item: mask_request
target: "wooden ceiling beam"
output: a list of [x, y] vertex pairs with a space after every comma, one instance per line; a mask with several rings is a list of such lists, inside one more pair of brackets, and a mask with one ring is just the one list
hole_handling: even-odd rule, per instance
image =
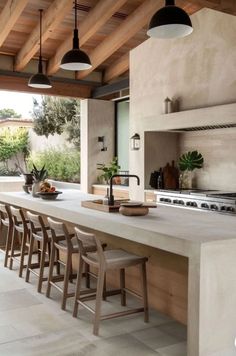
[[163, 7], [163, 0], [145, 0], [139, 7], [128, 16], [120, 26], [116, 29], [102, 42], [96, 47], [90, 55], [90, 59], [92, 64], [92, 68], [88, 70], [79, 72], [77, 74], [77, 79], [84, 78], [101, 64], [131, 38], [140, 30], [150, 21], [151, 17], [159, 8]]
[[234, 0], [188, 0], [189, 2], [190, 3], [201, 6], [202, 7], [210, 8], [216, 10], [228, 13], [234, 15], [236, 15], [236, 1]]
[[[80, 46], [83, 46], [85, 43], [87, 41], [110, 19], [113, 14], [117, 11], [125, 4], [127, 0], [100, 0], [96, 6], [89, 12], [84, 21], [80, 24], [79, 29]], [[47, 74], [50, 75], [54, 74], [59, 68], [60, 63], [62, 58], [64, 54], [72, 48], [73, 33], [72, 32], [73, 29], [71, 29], [71, 33], [66, 40], [60, 46], [57, 50], [55, 54], [49, 61], [47, 69]]]
[[[43, 13], [42, 30], [42, 43], [46, 41], [49, 37], [51, 33], [61, 22], [65, 16], [71, 9], [73, 5], [73, 0], [54, 0], [47, 10]], [[15, 58], [14, 69], [15, 71], [19, 71], [23, 70], [38, 50], [39, 48], [39, 37], [40, 25], [38, 20], [38, 23], [29, 36], [24, 45], [16, 56]]]
[[125, 72], [129, 69], [129, 52], [126, 53], [126, 54], [121, 57], [106, 69], [104, 73], [103, 82], [106, 83], [119, 76]]
[[0, 90], [5, 90], [21, 92], [41, 94], [44, 95], [50, 95], [67, 97], [84, 98], [90, 98], [92, 91], [94, 88], [93, 86], [76, 82], [72, 83], [71, 81], [66, 82], [54, 80], [52, 78], [52, 84], [53, 84], [52, 88], [46, 90], [44, 89], [40, 89], [32, 88], [27, 85], [28, 78], [27, 76], [5, 75], [0, 73]]
[[1, 47], [3, 43], [12, 29], [21, 14], [25, 7], [28, 1], [29, 0], [8, 0], [0, 15], [0, 45]]

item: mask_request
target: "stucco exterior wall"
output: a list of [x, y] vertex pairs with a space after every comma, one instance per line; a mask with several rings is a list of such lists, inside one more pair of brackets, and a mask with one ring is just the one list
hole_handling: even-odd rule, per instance
[[138, 174], [141, 179], [141, 184], [138, 188], [135, 183], [130, 182], [131, 192], [131, 198], [142, 199], [143, 195], [145, 171], [144, 162], [144, 132], [153, 130], [152, 124], [155, 119], [164, 127], [163, 102], [166, 97], [180, 99], [180, 110], [184, 110], [221, 104], [236, 102], [236, 44], [235, 40], [236, 26], [236, 17], [209, 9], [203, 9], [191, 16], [194, 29], [192, 35], [181, 39], [165, 40], [149, 39], [131, 52], [130, 59], [130, 136], [136, 132], [141, 135], [141, 149], [137, 151], [130, 151], [130, 173]]
[[[92, 193], [92, 184], [97, 182], [97, 176], [103, 173], [97, 170], [97, 163], [108, 163], [114, 158], [114, 132], [115, 128], [114, 111], [114, 102], [110, 101], [90, 99], [81, 100], [81, 191], [88, 193]], [[101, 151], [101, 145], [98, 141], [99, 136], [105, 136], [105, 146], [107, 147], [107, 151]]]

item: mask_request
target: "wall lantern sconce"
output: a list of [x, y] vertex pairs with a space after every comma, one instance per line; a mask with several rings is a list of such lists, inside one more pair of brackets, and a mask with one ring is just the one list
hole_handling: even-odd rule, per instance
[[107, 151], [107, 147], [105, 147], [105, 137], [103, 136], [99, 136], [98, 138], [98, 142], [102, 143], [102, 146], [101, 151]]
[[130, 138], [131, 148], [131, 150], [139, 150], [140, 148], [140, 135], [136, 133]]

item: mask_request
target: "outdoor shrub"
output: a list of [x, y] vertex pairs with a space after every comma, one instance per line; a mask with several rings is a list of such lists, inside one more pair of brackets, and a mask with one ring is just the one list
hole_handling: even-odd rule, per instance
[[28, 170], [31, 171], [34, 163], [38, 167], [43, 167], [44, 165], [48, 172], [48, 177], [55, 180], [65, 181], [72, 182], [80, 182], [80, 154], [77, 149], [69, 148], [65, 148], [60, 150], [53, 148], [47, 150], [31, 154], [28, 160]]

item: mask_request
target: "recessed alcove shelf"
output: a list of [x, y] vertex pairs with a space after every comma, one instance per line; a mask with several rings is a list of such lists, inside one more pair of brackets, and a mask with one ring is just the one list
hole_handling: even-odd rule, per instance
[[209, 126], [226, 126], [236, 126], [236, 102], [231, 104], [220, 105], [208, 107], [177, 112], [172, 113], [168, 114], [162, 114], [160, 120], [149, 118], [154, 124], [151, 131], [161, 130], [162, 131], [172, 130], [170, 131], [176, 130], [181, 131], [190, 128], [201, 128]]

